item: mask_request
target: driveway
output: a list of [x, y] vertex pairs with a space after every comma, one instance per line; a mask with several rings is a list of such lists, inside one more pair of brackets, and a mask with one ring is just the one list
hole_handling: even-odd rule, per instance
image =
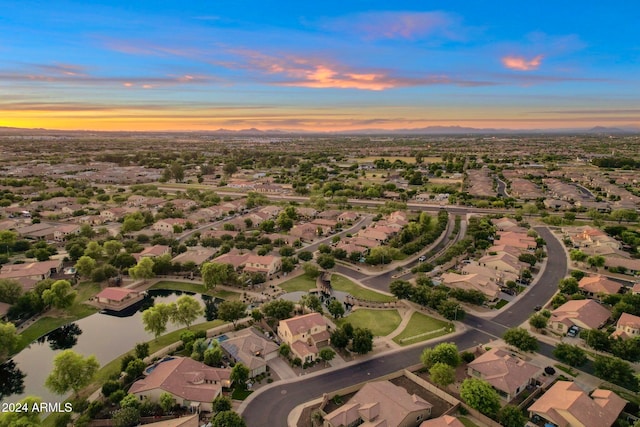
[[284, 380], [293, 378], [297, 378], [297, 376], [288, 363], [281, 358], [277, 357], [267, 362], [267, 364], [271, 370], [275, 372], [281, 380]]

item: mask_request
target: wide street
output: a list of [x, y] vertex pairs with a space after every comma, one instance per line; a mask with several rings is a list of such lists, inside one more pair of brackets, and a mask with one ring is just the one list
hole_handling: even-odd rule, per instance
[[[357, 383], [374, 379], [378, 377], [418, 363], [425, 345], [416, 345], [408, 348], [378, 355], [369, 359], [335, 370], [309, 377], [263, 389], [251, 396], [240, 408], [248, 426], [252, 427], [281, 425], [285, 425], [288, 414], [298, 405], [318, 397], [325, 393]], [[518, 326], [529, 318], [535, 306], [543, 304], [551, 298], [557, 288], [558, 281], [567, 273], [567, 259], [562, 245], [546, 227], [539, 227], [535, 229], [547, 243], [547, 264], [545, 270], [532, 287], [523, 297], [514, 302], [493, 319], [489, 319], [468, 314], [464, 321], [468, 329], [453, 337], [443, 337], [428, 344], [432, 346], [440, 342], [455, 342], [461, 350], [499, 338], [508, 328]], [[540, 353], [550, 356], [553, 346], [541, 343]], [[347, 274], [351, 269], [345, 269], [340, 273]]]

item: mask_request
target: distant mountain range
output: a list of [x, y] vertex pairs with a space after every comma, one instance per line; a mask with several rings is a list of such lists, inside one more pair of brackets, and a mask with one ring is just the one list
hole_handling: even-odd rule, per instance
[[325, 131], [327, 132], [296, 130], [263, 130], [252, 128], [239, 130], [219, 129], [211, 131], [165, 131], [140, 132], [132, 131], [105, 131], [107, 132], [84, 130], [73, 131], [65, 130], [51, 130], [39, 128], [28, 128], [0, 127], [0, 133], [25, 133], [23, 132], [64, 134], [77, 133], [148, 133], [152, 134], [167, 133], [191, 133], [248, 136], [289, 135], [410, 135], [502, 135], [525, 134], [623, 134], [635, 134], [640, 133], [640, 126], [611, 127], [597, 126], [589, 128], [536, 129], [531, 129], [477, 128], [457, 126], [429, 126], [420, 128], [394, 129], [362, 129], [343, 131]]

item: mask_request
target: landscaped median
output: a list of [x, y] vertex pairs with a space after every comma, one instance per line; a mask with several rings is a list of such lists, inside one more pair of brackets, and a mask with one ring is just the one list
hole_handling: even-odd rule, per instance
[[455, 327], [451, 323], [428, 316], [418, 312], [414, 312], [404, 330], [399, 334], [393, 338], [394, 342], [402, 346], [413, 344], [445, 335], [454, 331]]
[[309, 278], [308, 276], [303, 274], [290, 279], [278, 285], [281, 289], [288, 293], [300, 291], [308, 291], [316, 288], [316, 279]]

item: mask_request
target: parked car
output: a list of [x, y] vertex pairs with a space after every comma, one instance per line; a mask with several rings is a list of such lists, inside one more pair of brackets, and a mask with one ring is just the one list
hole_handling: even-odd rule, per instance
[[574, 325], [570, 327], [567, 332], [567, 336], [572, 337], [576, 337], [580, 331], [580, 328]]
[[541, 305], [537, 305], [534, 307], [534, 311], [539, 311], [543, 308], [542, 307]]

